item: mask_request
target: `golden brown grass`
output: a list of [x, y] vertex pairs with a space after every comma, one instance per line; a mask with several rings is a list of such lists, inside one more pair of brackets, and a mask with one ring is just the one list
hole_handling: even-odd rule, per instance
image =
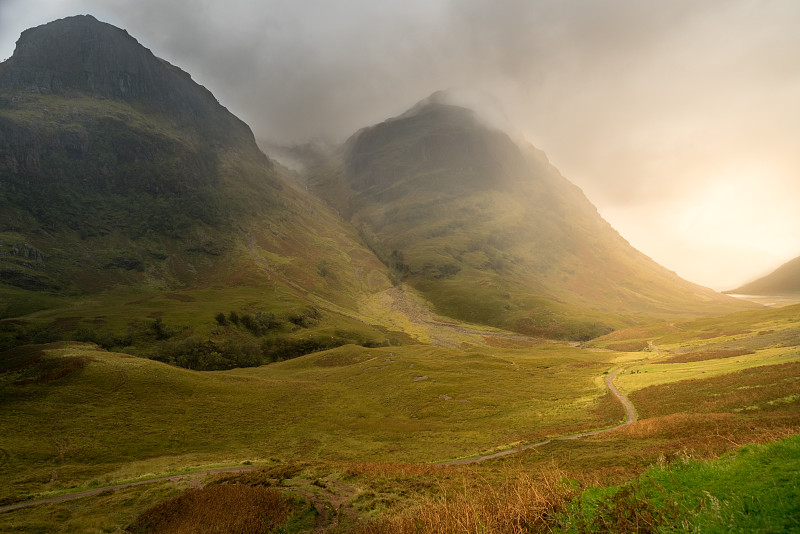
[[751, 368], [721, 376], [647, 387], [629, 395], [642, 419], [631, 425], [615, 432], [620, 438], [652, 443], [642, 448], [641, 452], [646, 455], [659, 454], [669, 459], [670, 455], [683, 454], [701, 458], [711, 458], [744, 444], [766, 442], [781, 439], [800, 431], [800, 362]]
[[552, 468], [540, 471], [536, 476], [532, 476], [520, 469], [514, 469], [501, 481], [464, 476], [460, 490], [448, 490], [442, 486], [436, 495], [422, 500], [415, 506], [395, 516], [361, 524], [354, 530], [358, 534], [375, 534], [391, 532], [397, 534], [423, 533], [438, 534], [453, 533], [508, 534], [550, 532], [550, 521], [578, 492], [567, 484], [561, 471]]
[[638, 352], [643, 350], [648, 347], [648, 343], [645, 341], [637, 340], [635, 341], [623, 342], [608, 344], [605, 348], [615, 351], [622, 352]]
[[239, 484], [218, 484], [199, 489], [190, 490], [175, 498], [164, 502], [152, 508], [143, 514], [128, 528], [129, 532], [137, 534], [189, 534], [193, 533], [212, 534], [265, 534], [271, 532], [287, 520], [290, 510], [289, 504], [279, 491], [271, 488], [255, 487]]
[[639, 454], [658, 458], [667, 462], [674, 458], [682, 456], [704, 459], [714, 458], [725, 452], [746, 444], [768, 442], [786, 438], [800, 430], [800, 416], [786, 413], [757, 418], [737, 414], [721, 413], [709, 414], [675, 414], [642, 420], [618, 431], [621, 439], [639, 440], [640, 445]]
[[682, 354], [659, 360], [653, 363], [660, 364], [684, 363], [726, 358], [751, 354], [755, 351], [744, 349], [740, 350], [721, 350], [694, 352]]
[[756, 367], [712, 378], [688, 380], [667, 384], [652, 386], [633, 392], [629, 396], [642, 418], [680, 413], [711, 413], [762, 412], [758, 417], [763, 417], [764, 413], [778, 410], [785, 406], [795, 413], [799, 413], [800, 401], [800, 363], [794, 362], [785, 364]]

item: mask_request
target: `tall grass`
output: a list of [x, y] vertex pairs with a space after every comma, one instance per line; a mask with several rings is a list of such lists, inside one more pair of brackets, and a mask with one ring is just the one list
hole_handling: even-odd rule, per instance
[[449, 491], [443, 486], [437, 495], [423, 500], [416, 506], [400, 515], [359, 525], [354, 531], [358, 534], [378, 534], [391, 532], [396, 534], [419, 533], [442, 534], [448, 533], [515, 534], [549, 532], [551, 520], [577, 492], [558, 469], [546, 469], [533, 476], [520, 469], [509, 472], [506, 479], [500, 482], [483, 478], [473, 479], [464, 477], [461, 490]]

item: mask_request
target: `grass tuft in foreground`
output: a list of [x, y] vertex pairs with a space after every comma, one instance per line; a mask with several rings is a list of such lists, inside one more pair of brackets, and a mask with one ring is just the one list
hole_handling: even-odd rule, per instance
[[565, 479], [562, 472], [556, 469], [546, 469], [533, 476], [521, 470], [510, 473], [501, 482], [481, 478], [476, 481], [463, 480], [463, 488], [457, 491], [448, 491], [444, 488], [435, 496], [424, 500], [403, 514], [387, 519], [378, 520], [360, 525], [355, 531], [359, 534], [376, 534], [390, 532], [399, 534], [414, 533], [446, 534], [456, 532], [490, 534], [513, 534], [550, 532], [550, 519], [558, 512], [563, 510], [576, 491]]
[[561, 520], [563, 530], [570, 532], [668, 532], [676, 530], [698, 532], [792, 532], [800, 531], [800, 434], [782, 441], [758, 445], [748, 445], [715, 461], [701, 461], [689, 460], [651, 468], [637, 479], [625, 485], [590, 489], [573, 501]]

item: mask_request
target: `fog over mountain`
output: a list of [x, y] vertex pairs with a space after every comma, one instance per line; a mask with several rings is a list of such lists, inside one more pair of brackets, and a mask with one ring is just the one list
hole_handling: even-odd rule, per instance
[[139, 0], [1, 0], [0, 5], [0, 60], [10, 56], [20, 31], [64, 16], [86, 13], [123, 28], [167, 60], [182, 67], [253, 128], [257, 138], [285, 145], [319, 138], [339, 142], [358, 128], [397, 114], [435, 90], [453, 88], [483, 96], [493, 110], [544, 152], [566, 177], [581, 187], [607, 220], [635, 246], [687, 279], [724, 290], [760, 276], [800, 253], [800, 216], [795, 203], [800, 194], [800, 153], [794, 144], [800, 113], [796, 97], [800, 78], [800, 4], [790, 1], [657, 1], [605, 0], [601, 2], [450, 0], [379, 3], [362, 0], [293, 2], [289, 0], [212, 2]]

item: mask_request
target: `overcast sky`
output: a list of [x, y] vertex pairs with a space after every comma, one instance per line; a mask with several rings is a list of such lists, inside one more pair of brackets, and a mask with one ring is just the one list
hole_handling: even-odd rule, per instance
[[573, 182], [580, 186], [606, 219], [637, 248], [685, 278], [717, 289], [728, 289], [766, 273], [800, 253], [800, 2], [793, 0], [336, 0], [0, 0], [0, 60], [10, 57], [20, 31], [65, 16], [87, 13], [125, 29], [159, 56], [183, 68], [251, 127], [259, 138], [278, 143], [303, 142], [317, 138], [339, 142], [359, 128], [401, 113], [437, 89], [463, 89], [492, 95], [510, 121]]

